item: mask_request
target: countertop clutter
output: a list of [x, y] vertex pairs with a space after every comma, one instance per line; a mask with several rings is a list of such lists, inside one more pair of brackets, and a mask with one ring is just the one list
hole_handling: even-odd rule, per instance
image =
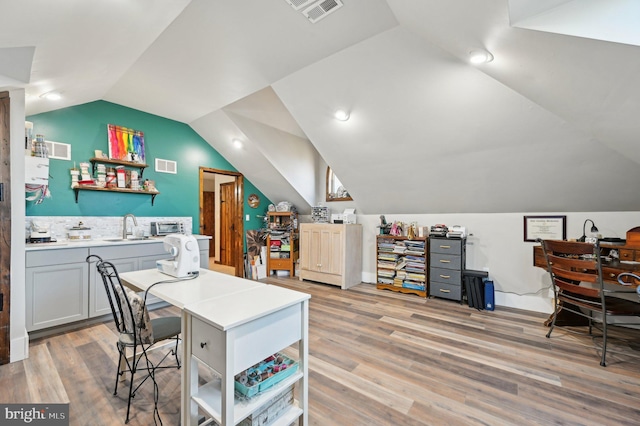
[[[37, 243], [26, 243], [26, 251], [48, 250], [62, 248], [80, 248], [87, 247], [110, 246], [122, 245], [141, 244], [154, 244], [163, 242], [164, 236], [159, 236], [155, 237], [130, 237], [125, 240], [119, 237], [83, 240], [60, 240], [55, 242]], [[211, 236], [201, 235], [192, 235], [198, 240], [207, 239], [211, 239]]]

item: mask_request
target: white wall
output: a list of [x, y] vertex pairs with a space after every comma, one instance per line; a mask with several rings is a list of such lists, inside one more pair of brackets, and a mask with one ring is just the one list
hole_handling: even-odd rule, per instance
[[[496, 306], [505, 306], [548, 313], [552, 312], [552, 296], [549, 289], [551, 283], [545, 270], [533, 266], [533, 247], [536, 243], [524, 242], [524, 215], [567, 215], [567, 239], [579, 238], [582, 234], [582, 227], [585, 219], [593, 219], [603, 237], [626, 237], [626, 231], [640, 225], [640, 212], [618, 212], [564, 213], [550, 212], [545, 213], [466, 214], [408, 215], [386, 215], [387, 222], [400, 221], [409, 223], [417, 220], [419, 226], [429, 226], [440, 223], [465, 226], [468, 230], [466, 269], [485, 270], [489, 271], [489, 279], [494, 281], [496, 293]], [[376, 236], [379, 232], [379, 215], [357, 215], [358, 223], [363, 224], [363, 282], [376, 283]], [[590, 228], [590, 223], [587, 227], [587, 233]]]
[[10, 362], [16, 362], [28, 357], [28, 335], [26, 330], [25, 289], [25, 215], [24, 168], [25, 162], [24, 158], [25, 152], [24, 140], [25, 130], [25, 94], [23, 89], [9, 90], [10, 96], [11, 117], [10, 122], [10, 149], [11, 185], [11, 284], [10, 347]]

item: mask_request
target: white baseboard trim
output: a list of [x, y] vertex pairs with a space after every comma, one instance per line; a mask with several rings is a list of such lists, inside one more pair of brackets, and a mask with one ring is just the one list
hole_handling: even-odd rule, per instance
[[16, 338], [12, 338], [10, 344], [10, 361], [11, 363], [20, 361], [28, 358], [29, 354], [29, 337], [26, 330], [24, 328], [22, 336]]

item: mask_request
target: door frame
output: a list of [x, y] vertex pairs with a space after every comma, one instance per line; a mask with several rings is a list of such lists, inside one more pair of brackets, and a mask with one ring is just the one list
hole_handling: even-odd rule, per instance
[[0, 313], [0, 365], [10, 363], [10, 339], [11, 285], [11, 176], [10, 171], [11, 167], [10, 156], [10, 97], [8, 91], [1, 91], [0, 96], [0, 161], [4, 162], [0, 174], [1, 195], [0, 200], [0, 293], [2, 299], [2, 305]]
[[235, 271], [235, 276], [244, 277], [244, 225], [243, 221], [244, 211], [244, 178], [241, 173], [205, 167], [201, 166], [199, 169], [199, 183], [200, 187], [199, 198], [199, 224], [200, 234], [204, 233], [203, 224], [204, 176], [205, 173], [210, 173], [235, 177], [235, 210], [236, 214], [231, 223], [234, 229], [232, 247], [235, 254], [235, 263], [234, 267]]

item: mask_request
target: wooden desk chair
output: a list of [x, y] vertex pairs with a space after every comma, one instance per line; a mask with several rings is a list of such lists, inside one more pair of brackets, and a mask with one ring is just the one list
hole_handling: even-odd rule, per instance
[[[118, 367], [114, 395], [117, 395], [119, 378], [126, 372], [130, 373], [129, 391], [125, 423], [129, 423], [131, 400], [141, 385], [151, 378], [154, 388], [154, 423], [159, 417], [157, 405], [159, 391], [155, 376], [156, 370], [164, 368], [180, 368], [178, 353], [179, 336], [181, 332], [181, 321], [180, 317], [175, 316], [150, 319], [146, 305], [146, 292], [144, 298], [132, 290], [123, 285], [115, 267], [111, 262], [103, 261], [99, 256], [91, 255], [86, 258], [89, 263], [94, 257], [97, 261], [96, 267], [102, 278], [119, 336], [117, 347], [119, 354]], [[171, 351], [167, 352], [161, 360], [155, 364], [148, 358], [148, 352], [161, 342], [165, 342], [171, 339], [175, 339], [175, 346]], [[134, 388], [134, 375], [140, 370], [147, 373], [142, 381]], [[170, 355], [174, 355], [176, 361], [174, 365], [162, 366], [163, 361]], [[129, 358], [126, 353], [127, 349], [132, 350], [133, 356]], [[140, 364], [143, 359], [144, 363]]]
[[[588, 318], [589, 334], [591, 335], [594, 322], [601, 323], [603, 340], [602, 353], [600, 365], [606, 367], [607, 328], [610, 317], [640, 317], [640, 304], [629, 300], [614, 297], [614, 294], [625, 293], [636, 293], [631, 289], [615, 289], [605, 288], [602, 273], [602, 267], [599, 244], [550, 240], [542, 240], [541, 244], [554, 288], [555, 310], [549, 332], [545, 337], [550, 338], [555, 326], [559, 302], [563, 302], [562, 309]], [[615, 322], [615, 325], [625, 325], [633, 323]]]

